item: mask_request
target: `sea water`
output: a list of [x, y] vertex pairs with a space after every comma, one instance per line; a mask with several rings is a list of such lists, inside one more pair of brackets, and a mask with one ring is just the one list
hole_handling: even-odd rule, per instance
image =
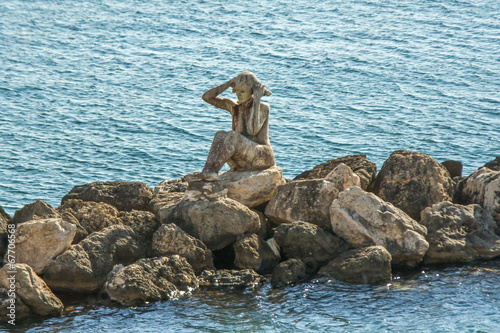
[[[177, 178], [202, 168], [215, 131], [231, 129], [231, 115], [202, 101], [203, 92], [249, 69], [274, 93], [262, 99], [271, 105], [270, 135], [277, 162], [288, 180], [324, 161], [362, 152], [380, 168], [393, 151], [402, 149], [426, 153], [440, 162], [451, 159], [463, 162], [465, 176], [500, 155], [500, 4], [499, 0], [273, 1], [252, 1], [82, 0], [77, 2], [58, 0], [1, 0], [0, 11], [0, 205], [10, 214], [39, 198], [57, 207], [61, 199], [73, 186], [98, 181], [139, 181], [153, 187], [163, 180]], [[174, 331], [336, 331], [498, 331], [500, 327], [500, 263], [494, 262], [451, 268], [422, 267], [418, 271], [402, 275], [389, 286], [352, 286], [321, 280], [276, 291], [265, 287], [249, 291], [201, 293], [190, 298], [127, 309], [89, 305], [75, 308], [60, 318], [29, 320], [22, 329], [30, 331], [155, 331], [169, 327]]]

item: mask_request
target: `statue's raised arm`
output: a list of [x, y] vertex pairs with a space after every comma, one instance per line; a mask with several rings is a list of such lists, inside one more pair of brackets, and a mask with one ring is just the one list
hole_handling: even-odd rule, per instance
[[[220, 131], [216, 133], [203, 171], [189, 176], [187, 181], [206, 180], [215, 179], [223, 165], [227, 163], [232, 170], [246, 171], [251, 170], [260, 170], [268, 168], [275, 164], [273, 151], [269, 139], [269, 120], [270, 108], [268, 104], [260, 101], [262, 97], [271, 95], [270, 91], [266, 89], [266, 85], [260, 82], [254, 74], [249, 72], [244, 72], [236, 77], [207, 91], [203, 95], [203, 100], [219, 108], [229, 111], [232, 116], [232, 131]], [[230, 87], [236, 95], [238, 100], [220, 97], [218, 96]]]

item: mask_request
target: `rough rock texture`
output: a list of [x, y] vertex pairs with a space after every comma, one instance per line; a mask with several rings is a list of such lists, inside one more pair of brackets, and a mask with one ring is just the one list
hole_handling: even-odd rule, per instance
[[196, 199], [192, 201], [188, 200], [184, 200], [178, 204], [170, 207], [162, 217], [161, 223], [165, 224], [172, 223], [176, 224], [189, 234], [201, 240], [210, 250], [219, 250], [233, 243], [239, 234], [248, 233], [255, 233], [259, 231], [260, 227], [260, 220], [258, 215], [242, 204], [234, 200], [222, 197], [213, 197], [215, 198]]
[[341, 253], [349, 249], [349, 245], [344, 241], [331, 233], [313, 224], [305, 222], [295, 222], [288, 224], [282, 224], [275, 230], [274, 239], [279, 246], [286, 259], [293, 258], [305, 260], [314, 260], [320, 265], [324, 264], [330, 261]]
[[11, 320], [15, 320], [15, 322], [19, 322], [19, 320], [30, 316], [32, 313], [29, 307], [20, 299], [18, 295], [15, 295], [15, 303], [11, 303], [13, 299], [9, 297], [9, 290], [5, 288], [0, 288], [0, 322], [6, 322]]
[[152, 248], [152, 254], [155, 256], [166, 256], [174, 254], [178, 254], [186, 259], [196, 272], [200, 272], [204, 269], [214, 269], [212, 252], [206, 247], [204, 243], [188, 234], [175, 224], [164, 224], [155, 233], [153, 237]]
[[371, 182], [375, 179], [376, 175], [377, 167], [375, 163], [369, 161], [365, 154], [359, 154], [357, 155], [347, 156], [336, 159], [333, 159], [325, 163], [320, 164], [314, 167], [312, 170], [306, 171], [294, 178], [294, 180], [315, 179], [324, 178], [337, 166], [342, 163], [350, 167], [355, 174], [359, 176], [361, 188], [366, 189]]
[[121, 221], [123, 225], [128, 226], [136, 233], [140, 241], [144, 241], [150, 243], [154, 233], [160, 226], [159, 220], [155, 216], [154, 214], [148, 211], [139, 211], [133, 210], [129, 212], [120, 211], [118, 216]]
[[97, 291], [104, 283], [108, 274], [116, 264], [122, 264], [127, 265], [137, 260], [144, 252], [143, 244], [137, 243], [137, 237], [130, 227], [118, 225], [114, 225], [92, 234], [78, 244], [73, 245], [64, 253], [49, 262], [45, 269], [44, 279], [49, 286], [54, 290], [85, 293], [92, 293]]
[[274, 268], [280, 261], [280, 256], [275, 253], [267, 242], [256, 234], [249, 234], [245, 235], [239, 235], [233, 246], [235, 253], [235, 266], [240, 269], [245, 269], [247, 268], [252, 269], [261, 274], [266, 274], [271, 273]]
[[442, 263], [469, 262], [475, 260], [491, 259], [500, 256], [500, 231], [492, 217], [491, 214], [478, 205], [472, 205], [464, 206], [447, 202], [443, 202], [428, 208], [423, 211], [420, 223], [426, 227], [428, 231], [426, 239], [429, 243], [429, 249], [424, 258], [425, 263]]
[[418, 221], [422, 210], [437, 203], [445, 201], [450, 201], [453, 194], [453, 182], [446, 168], [436, 161], [427, 155], [420, 153], [403, 150], [399, 150], [392, 153], [388, 160], [385, 162], [370, 189], [379, 197], [406, 212], [409, 216]]
[[344, 164], [340, 164], [323, 179], [305, 180], [294, 181], [278, 187], [266, 208], [265, 213], [271, 221], [277, 224], [304, 221], [314, 224], [330, 230], [329, 208], [333, 200], [337, 198], [340, 192], [352, 186], [359, 186], [359, 177], [353, 173], [351, 169]]
[[317, 274], [345, 282], [365, 284], [374, 283], [386, 282], [391, 280], [391, 255], [383, 246], [372, 246], [364, 248], [351, 250], [344, 253], [330, 262], [329, 264], [321, 268]]
[[295, 284], [302, 281], [307, 278], [306, 265], [302, 260], [296, 259], [289, 259], [276, 266], [272, 274], [271, 279], [271, 284], [273, 288], [280, 288], [289, 285]]
[[110, 297], [114, 301], [126, 306], [132, 306], [141, 304], [145, 302], [158, 301], [178, 297], [186, 292], [190, 292], [198, 288], [198, 282], [193, 270], [186, 260], [186, 259], [177, 255], [169, 257], [164, 257], [145, 259], [141, 259], [134, 263], [128, 266], [117, 265], [108, 278], [104, 286], [104, 290]]
[[102, 202], [112, 205], [121, 211], [142, 210], [147, 210], [148, 206], [153, 194], [152, 190], [148, 186], [143, 183], [137, 182], [125, 182], [117, 181], [115, 182], [97, 182], [74, 187], [67, 195], [63, 197], [61, 204], [70, 199], [80, 199], [84, 201]]
[[332, 204], [330, 210], [332, 227], [332, 231], [356, 249], [376, 245], [380, 245], [386, 248], [392, 256], [392, 264], [414, 266], [421, 261], [429, 246], [425, 238], [427, 232], [425, 227], [420, 225], [401, 210], [382, 200], [373, 194], [364, 191], [358, 187], [354, 187], [343, 192]]
[[264, 277], [258, 274], [252, 269], [236, 270], [231, 270], [223, 269], [221, 270], [206, 270], [201, 273], [198, 277], [199, 285], [211, 288], [227, 287], [242, 288], [253, 287], [258, 284], [264, 281], [266, 279]]
[[60, 217], [57, 211], [49, 204], [40, 200], [38, 200], [30, 204], [26, 205], [21, 209], [15, 212], [12, 222], [15, 224], [23, 223], [24, 222], [43, 219], [58, 218]]
[[488, 168], [495, 171], [500, 171], [500, 157], [499, 155], [496, 159], [485, 164], [484, 167]]
[[7, 224], [11, 223], [11, 219], [9, 215], [5, 212], [3, 208], [0, 205], [0, 234], [2, 233], [6, 233], [7, 231]]
[[500, 227], [500, 171], [495, 171], [485, 167], [483, 167], [474, 172], [468, 177], [459, 183], [455, 196], [454, 201], [460, 204], [466, 205], [469, 204], [479, 204], [493, 215], [493, 217]]
[[24, 263], [30, 266], [38, 274], [42, 274], [49, 261], [67, 250], [71, 245], [76, 232], [75, 225], [65, 222], [59, 218], [52, 218], [54, 219], [36, 220], [18, 224], [15, 232], [16, 242], [15, 254], [17, 263]]
[[286, 183], [286, 180], [283, 178], [282, 171], [279, 167], [274, 166], [264, 170], [254, 171], [228, 171], [221, 173], [217, 181], [225, 188], [228, 190], [227, 195], [228, 197], [241, 203], [250, 208], [258, 206], [269, 201], [278, 186]]
[[[52, 292], [41, 278], [35, 273], [31, 267], [25, 264], [16, 264], [12, 265], [8, 264], [3, 267], [0, 271], [0, 287], [9, 289], [11, 282], [15, 280], [15, 288], [17, 296], [35, 313], [41, 315], [56, 315], [61, 314], [64, 308], [62, 303]], [[17, 273], [8, 273], [11, 271], [15, 271]], [[15, 278], [11, 280], [12, 276]]]
[[462, 176], [463, 165], [460, 161], [448, 160], [441, 163], [447, 170], [449, 173], [451, 178], [460, 177]]
[[165, 212], [169, 208], [174, 205], [180, 203], [185, 196], [185, 192], [160, 192], [155, 194], [154, 195], [149, 206], [149, 210], [153, 212], [157, 217], [159, 219], [161, 219], [162, 211]]

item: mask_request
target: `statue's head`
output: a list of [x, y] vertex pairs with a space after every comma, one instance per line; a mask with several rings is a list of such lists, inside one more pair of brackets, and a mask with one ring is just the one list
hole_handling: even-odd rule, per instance
[[260, 86], [261, 84], [253, 73], [247, 71], [238, 75], [234, 80], [232, 87], [233, 88], [232, 92], [236, 94], [240, 103], [248, 101], [252, 97], [254, 89]]

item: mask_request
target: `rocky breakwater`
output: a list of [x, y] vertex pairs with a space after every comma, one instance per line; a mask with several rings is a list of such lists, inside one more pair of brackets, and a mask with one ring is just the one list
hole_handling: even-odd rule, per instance
[[[493, 161], [466, 177], [457, 174], [458, 162], [440, 164], [429, 156], [417, 152], [395, 151], [376, 174], [376, 165], [362, 155], [347, 156], [325, 162], [289, 181], [284, 179], [278, 167], [248, 172], [229, 171], [212, 181], [185, 182], [185, 178], [164, 181], [153, 190], [141, 183], [121, 182], [99, 182], [76, 187], [64, 197], [57, 209], [40, 200], [21, 208], [12, 219], [0, 208], [0, 229], [5, 266], [0, 271], [0, 315], [6, 321], [9, 302], [16, 301], [17, 319], [32, 315], [52, 316], [65, 313], [60, 297], [68, 292], [85, 299], [86, 295], [98, 295], [100, 300], [128, 306], [186, 296], [207, 288], [251, 288], [266, 281], [278, 288], [315, 278], [353, 283], [386, 283], [390, 281], [393, 268], [404, 269], [424, 264], [469, 262], [500, 257], [500, 172]], [[8, 226], [15, 226], [16, 263], [8, 263], [6, 253]], [[6, 274], [12, 269], [16, 270], [15, 295], [9, 293], [10, 284]]]

